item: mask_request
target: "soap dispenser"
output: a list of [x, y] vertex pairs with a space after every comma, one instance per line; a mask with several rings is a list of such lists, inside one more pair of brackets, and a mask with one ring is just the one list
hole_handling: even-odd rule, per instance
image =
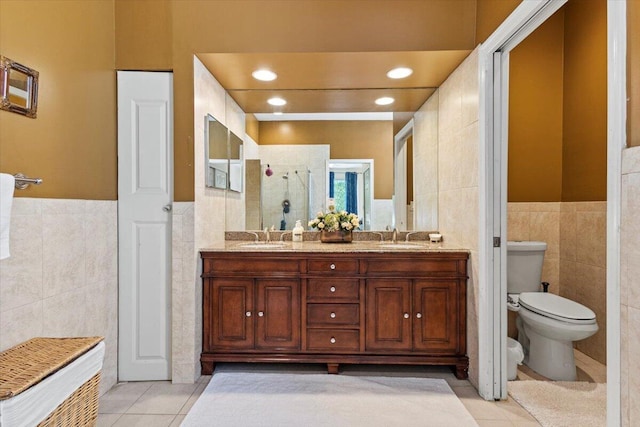
[[301, 224], [301, 220], [297, 220], [295, 226], [292, 231], [292, 241], [295, 242], [302, 242], [303, 240], [303, 233], [304, 229], [302, 225]]

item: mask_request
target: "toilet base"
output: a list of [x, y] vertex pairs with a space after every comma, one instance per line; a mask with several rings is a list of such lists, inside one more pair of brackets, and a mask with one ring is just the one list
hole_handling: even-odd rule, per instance
[[541, 335], [525, 324], [524, 327], [529, 342], [528, 349], [528, 356], [525, 361], [525, 364], [538, 373], [551, 380], [564, 381], [576, 381], [576, 371], [573, 345], [573, 341], [552, 340]]

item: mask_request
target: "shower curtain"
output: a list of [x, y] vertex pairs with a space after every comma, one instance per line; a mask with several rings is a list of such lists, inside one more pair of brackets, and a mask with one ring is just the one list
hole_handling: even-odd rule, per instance
[[357, 182], [357, 173], [353, 172], [345, 172], [346, 190], [346, 208], [347, 212], [357, 214], [358, 212], [358, 205]]

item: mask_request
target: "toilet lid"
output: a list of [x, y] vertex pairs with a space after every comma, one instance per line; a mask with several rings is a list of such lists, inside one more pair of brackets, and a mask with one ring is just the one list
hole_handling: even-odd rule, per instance
[[594, 312], [588, 308], [576, 302], [551, 293], [539, 292], [525, 292], [520, 294], [519, 303], [522, 307], [546, 317], [552, 318], [566, 322], [573, 323], [588, 324], [594, 322], [596, 317]]

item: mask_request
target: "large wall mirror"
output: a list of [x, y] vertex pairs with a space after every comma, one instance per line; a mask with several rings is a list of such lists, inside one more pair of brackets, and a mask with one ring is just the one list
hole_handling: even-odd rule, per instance
[[206, 172], [205, 177], [205, 186], [210, 188], [227, 189], [228, 183], [229, 168], [228, 155], [228, 131], [226, 127], [212, 116], [208, 114], [205, 118], [205, 168]]
[[205, 183], [206, 187], [242, 192], [243, 180], [243, 143], [242, 139], [229, 130], [219, 121], [215, 119], [212, 115], [208, 114], [205, 118]]
[[39, 75], [38, 71], [25, 66], [0, 55], [0, 94], [1, 100], [0, 109], [21, 114], [31, 118], [36, 118], [37, 112], [38, 81]]

